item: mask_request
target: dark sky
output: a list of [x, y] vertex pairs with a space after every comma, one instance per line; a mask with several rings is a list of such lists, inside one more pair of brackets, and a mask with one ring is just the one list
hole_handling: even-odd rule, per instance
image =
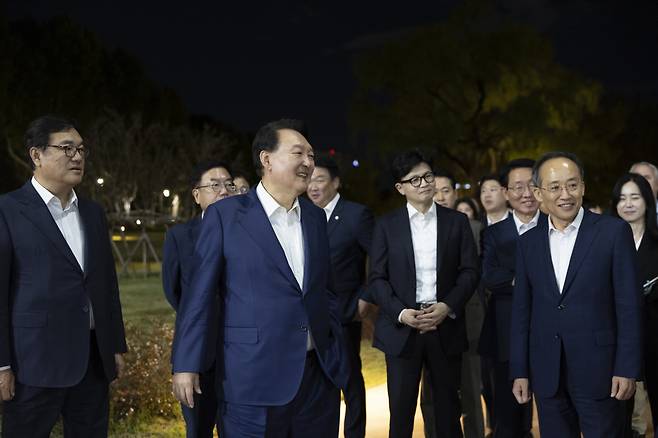
[[[264, 122], [281, 117], [296, 117], [308, 120], [314, 147], [344, 149], [348, 140], [347, 120], [350, 100], [354, 86], [351, 58], [360, 45], [410, 27], [444, 20], [459, 0], [438, 0], [431, 2], [386, 2], [355, 1], [348, 5], [316, 0], [263, 2], [195, 1], [177, 2], [126, 0], [100, 1], [76, 0], [64, 1], [8, 0], [9, 18], [31, 17], [43, 19], [58, 15], [66, 15], [93, 31], [109, 46], [123, 48], [142, 60], [148, 73], [157, 81], [176, 90], [193, 113], [208, 114], [244, 130], [253, 130]], [[497, 0], [498, 10], [508, 17], [531, 25], [550, 37], [555, 46], [558, 61], [604, 83], [607, 88], [632, 94], [658, 95], [658, 2], [651, 0], [615, 1], [605, 0]]]

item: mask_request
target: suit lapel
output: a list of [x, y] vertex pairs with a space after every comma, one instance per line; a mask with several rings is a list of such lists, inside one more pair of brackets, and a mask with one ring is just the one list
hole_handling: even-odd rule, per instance
[[[319, 243], [318, 240], [320, 234], [316, 229], [319, 225], [316, 219], [310, 213], [311, 205], [302, 198], [300, 198], [301, 222], [303, 236], [304, 266], [303, 286], [302, 288], [303, 294], [307, 293], [311, 278], [314, 273], [313, 268], [315, 263], [310, 262], [313, 260], [312, 255], [316, 254]], [[323, 217], [325, 217], [323, 210]]]
[[586, 210], [580, 226], [570, 261], [562, 293], [563, 298], [564, 297], [573, 281], [593, 241], [597, 234], [597, 228], [595, 224], [598, 219], [596, 215], [592, 214], [587, 211]]
[[75, 257], [54, 220], [47, 207], [32, 185], [30, 180], [22, 187], [21, 200], [24, 207], [21, 212], [57, 249], [78, 271], [82, 271]]
[[409, 302], [415, 302], [416, 278], [415, 273], [416, 271], [414, 257], [413, 244], [408, 211], [406, 205], [404, 207], [398, 210], [398, 213], [394, 219], [395, 223], [393, 229], [404, 253], [406, 257], [407, 265], [407, 272], [411, 273], [409, 280], [409, 292], [413, 295], [413, 299]]
[[256, 190], [251, 190], [247, 195], [250, 201], [247, 207], [243, 219], [239, 222], [242, 226], [253, 238], [256, 243], [269, 258], [273, 261], [275, 265], [280, 271], [289, 281], [293, 285], [298, 289], [300, 293], [302, 292], [288, 263], [287, 259], [270, 222], [257, 196]]
[[100, 254], [99, 250], [96, 247], [98, 233], [108, 233], [108, 230], [96, 230], [94, 227], [94, 221], [92, 220], [90, 207], [86, 201], [78, 198], [78, 208], [83, 237], [84, 268], [83, 272], [85, 276], [88, 276], [90, 271], [93, 267], [92, 263], [94, 259], [90, 254]]
[[327, 233], [329, 237], [338, 226], [341, 220], [341, 216], [344, 204], [343, 203], [343, 199], [340, 197], [331, 215], [327, 224]]
[[555, 270], [552, 261], [548, 232], [548, 216], [543, 218], [540, 216], [537, 227], [539, 234], [539, 251], [540, 257], [544, 257], [544, 265], [548, 269], [542, 269], [546, 274], [549, 287], [553, 293], [554, 296], [559, 297], [560, 295], [559, 287], [555, 275]]
[[448, 239], [453, 227], [453, 222], [450, 217], [442, 207], [435, 203], [437, 215], [437, 256], [436, 260], [437, 280], [438, 285], [438, 277], [442, 264], [442, 259], [447, 246]]

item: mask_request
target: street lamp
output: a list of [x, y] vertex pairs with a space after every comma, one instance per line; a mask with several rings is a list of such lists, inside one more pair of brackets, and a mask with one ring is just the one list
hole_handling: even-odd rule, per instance
[[103, 185], [104, 183], [104, 179], [100, 177], [96, 180], [96, 181], [98, 185]]
[[168, 198], [170, 195], [170, 190], [165, 188], [162, 192], [163, 196], [166, 198]]

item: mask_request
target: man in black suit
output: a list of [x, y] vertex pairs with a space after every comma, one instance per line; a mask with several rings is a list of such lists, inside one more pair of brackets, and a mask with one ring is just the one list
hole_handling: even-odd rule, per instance
[[121, 374], [126, 343], [117, 281], [105, 214], [97, 203], [78, 197], [74, 189], [82, 180], [88, 150], [73, 123], [57, 117], [45, 116], [32, 121], [25, 135], [25, 147], [33, 167], [33, 177], [20, 189], [0, 197], [0, 390], [4, 404], [2, 437], [47, 437], [58, 419], [62, 415], [65, 437], [107, 437], [109, 414], [109, 383]]
[[479, 278], [477, 254], [468, 220], [464, 214], [439, 206], [433, 202], [434, 178], [430, 163], [416, 150], [399, 155], [392, 163], [396, 190], [407, 199], [406, 206], [381, 218], [375, 226], [371, 254], [369, 285], [380, 310], [375, 326], [374, 345], [386, 354], [388, 394], [391, 418], [389, 436], [398, 438], [411, 437], [422, 367], [426, 366], [430, 372], [434, 403], [435, 426], [438, 437], [462, 437], [459, 419], [461, 412], [458, 394], [462, 354], [468, 347], [464, 317], [464, 307], [476, 288]]
[[482, 283], [492, 294], [487, 310], [486, 323], [483, 327], [481, 337], [482, 353], [492, 358], [494, 365], [494, 402], [496, 422], [494, 432], [494, 438], [521, 438], [532, 434], [526, 423], [532, 414], [532, 403], [518, 404], [511, 391], [512, 386], [509, 374], [509, 341], [512, 297], [516, 259], [516, 247], [519, 236], [535, 227], [541, 214], [538, 203], [532, 192], [532, 168], [535, 161], [528, 159], [518, 159], [508, 162], [501, 171], [500, 182], [505, 197], [513, 212], [505, 219], [486, 228], [483, 233], [483, 262]]
[[[196, 217], [185, 223], [174, 226], [167, 232], [164, 245], [162, 267], [162, 279], [165, 296], [175, 311], [178, 311], [181, 296], [190, 287], [195, 269], [194, 250], [204, 212], [210, 204], [235, 194], [237, 190], [227, 164], [215, 161], [207, 161], [196, 166], [191, 179], [191, 189], [195, 202], [201, 209], [201, 217]], [[217, 415], [218, 404], [215, 386], [215, 347], [216, 337], [211, 337], [206, 350], [206, 371], [200, 374], [200, 383], [203, 393], [195, 395], [195, 406], [191, 408], [181, 404], [182, 412], [185, 420], [187, 438], [212, 437]], [[213, 327], [208, 333], [217, 334], [217, 308], [213, 314]], [[176, 347], [175, 341], [172, 350]]]
[[368, 308], [370, 299], [366, 292], [366, 258], [370, 249], [374, 219], [372, 213], [365, 206], [347, 200], [338, 193], [340, 185], [339, 169], [331, 158], [320, 157], [315, 160], [315, 167], [307, 192], [310, 199], [325, 212], [327, 219], [327, 231], [329, 239], [334, 290], [337, 296], [339, 313], [343, 329], [343, 335], [347, 348], [351, 371], [344, 393], [346, 408], [344, 427], [344, 435], [348, 438], [365, 436], [366, 417], [365, 388], [361, 369], [360, 348], [362, 324], [361, 319]]

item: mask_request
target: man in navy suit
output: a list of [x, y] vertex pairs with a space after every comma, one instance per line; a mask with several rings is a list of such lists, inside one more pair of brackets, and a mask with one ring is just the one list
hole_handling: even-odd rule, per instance
[[529, 434], [525, 419], [531, 415], [532, 403], [518, 404], [511, 391], [512, 384], [509, 375], [509, 337], [513, 286], [516, 263], [516, 249], [518, 237], [536, 226], [540, 217], [539, 205], [532, 192], [532, 168], [535, 161], [523, 158], [510, 161], [501, 169], [500, 182], [506, 199], [512, 209], [512, 213], [505, 219], [486, 228], [483, 233], [482, 242], [483, 252], [482, 283], [491, 293], [481, 337], [481, 351], [494, 360], [494, 403], [496, 421], [494, 429], [494, 438], [521, 438]]
[[178, 313], [177, 342], [173, 359], [173, 390], [178, 399], [189, 406], [194, 404], [193, 392], [200, 393], [198, 373], [203, 370], [212, 316], [212, 305], [219, 287], [220, 296], [218, 341], [216, 357], [219, 389], [222, 436], [228, 437], [336, 437], [338, 432], [340, 391], [347, 379], [345, 355], [335, 296], [330, 288], [330, 257], [325, 213], [308, 200], [298, 196], [306, 191], [314, 168], [314, 151], [306, 138], [301, 122], [286, 119], [266, 124], [257, 132], [252, 148], [254, 162], [262, 176], [261, 182], [246, 194], [235, 196], [210, 205], [205, 212], [195, 250], [196, 271], [190, 288], [182, 295]]
[[642, 294], [636, 270], [637, 262], [632, 232], [628, 224], [620, 219], [591, 213], [581, 208], [585, 190], [583, 166], [575, 155], [562, 152], [552, 152], [540, 157], [533, 169], [534, 194], [548, 212], [548, 218], [540, 220], [538, 225], [520, 238], [517, 250], [511, 320], [510, 351], [510, 377], [514, 379], [513, 392], [519, 403], [528, 403], [532, 389], [537, 401], [541, 436], [554, 437], [618, 437], [623, 435], [624, 404], [619, 401], [629, 399], [634, 393], [635, 381], [641, 374], [642, 352], [641, 313]]
[[[206, 161], [197, 165], [191, 179], [191, 191], [195, 201], [201, 208], [201, 217], [196, 217], [186, 223], [174, 226], [167, 232], [164, 245], [162, 268], [162, 279], [165, 296], [174, 310], [178, 311], [181, 295], [185, 293], [190, 286], [194, 275], [194, 249], [203, 215], [209, 205], [237, 193], [227, 164], [215, 161]], [[211, 335], [204, 370], [200, 374], [200, 385], [203, 393], [197, 395], [194, 409], [181, 405], [188, 438], [203, 437], [212, 437], [215, 425], [218, 405], [215, 387], [215, 367], [214, 358], [217, 327], [216, 302], [213, 317], [214, 324], [209, 329]]]
[[33, 167], [33, 177], [22, 188], [0, 197], [0, 393], [4, 402], [2, 437], [47, 437], [61, 414], [66, 437], [107, 437], [109, 413], [109, 383], [121, 373], [126, 343], [117, 281], [105, 214], [100, 206], [78, 196], [74, 189], [82, 180], [88, 150], [73, 123], [57, 117], [45, 116], [33, 121], [25, 134], [25, 145]]
[[367, 207], [347, 200], [339, 194], [340, 180], [338, 165], [331, 158], [322, 157], [315, 160], [315, 168], [307, 192], [310, 199], [325, 212], [327, 220], [327, 229], [330, 247], [333, 282], [338, 300], [338, 306], [350, 367], [350, 375], [344, 393], [346, 408], [344, 424], [344, 435], [348, 438], [365, 436], [366, 419], [365, 388], [361, 368], [360, 350], [362, 326], [361, 319], [366, 313], [372, 300], [365, 287], [366, 277], [366, 258], [370, 248], [374, 223], [373, 215]]
[[464, 307], [476, 289], [479, 278], [477, 253], [468, 219], [465, 215], [434, 203], [434, 175], [429, 162], [415, 150], [398, 155], [392, 163], [396, 190], [406, 198], [406, 205], [382, 217], [375, 226], [370, 256], [369, 286], [379, 307], [373, 345], [385, 353], [390, 416], [389, 436], [397, 438], [411, 437], [421, 375], [424, 365], [429, 370], [433, 400], [435, 430], [438, 437], [461, 437], [459, 387], [462, 354], [468, 347], [464, 317]]

